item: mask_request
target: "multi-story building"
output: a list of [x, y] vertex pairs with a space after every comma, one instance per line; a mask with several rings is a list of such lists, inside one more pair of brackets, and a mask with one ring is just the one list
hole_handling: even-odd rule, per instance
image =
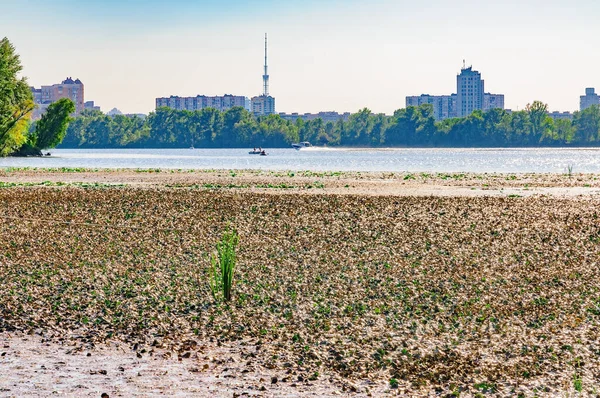
[[565, 112], [561, 112], [555, 111], [547, 114], [554, 120], [558, 120], [562, 119], [573, 120], [574, 115], [573, 114], [573, 113], [567, 111]]
[[267, 95], [262, 95], [260, 96], [256, 96], [251, 99], [252, 111], [255, 115], [259, 116], [270, 115], [275, 113], [275, 98], [271, 96]]
[[406, 106], [419, 106], [425, 104], [429, 104], [433, 105], [434, 114], [434, 118], [439, 121], [440, 120], [457, 117], [456, 108], [456, 94], [436, 96], [426, 94], [418, 96], [406, 96]]
[[86, 101], [84, 104], [84, 109], [87, 110], [101, 111], [101, 110], [100, 106], [96, 106], [94, 101]]
[[332, 111], [327, 112], [320, 112], [315, 114], [307, 113], [302, 114], [296, 113], [287, 114], [285, 113], [279, 113], [279, 115], [282, 119], [294, 121], [298, 119], [301, 119], [305, 121], [309, 121], [318, 119], [322, 119], [325, 123], [332, 122], [337, 122], [340, 120], [347, 122], [351, 114], [350, 112], [340, 113]]
[[489, 111], [491, 109], [497, 108], [504, 109], [504, 94], [493, 94], [484, 92], [484, 80], [481, 79], [481, 74], [470, 67], [463, 67], [460, 74], [457, 77], [457, 94], [436, 96], [425, 94], [418, 96], [406, 96], [406, 106], [419, 106], [425, 104], [429, 104], [433, 105], [435, 120], [442, 120], [457, 117], [464, 117], [468, 116], [475, 110]]
[[588, 108], [593, 105], [600, 105], [600, 98], [597, 93], [596, 93], [594, 88], [586, 88], [585, 90], [585, 94], [584, 96], [580, 96], [580, 111], [582, 111]]
[[73, 80], [70, 76], [61, 83], [47, 86], [42, 86], [41, 89], [31, 88], [35, 103], [38, 106], [33, 116], [34, 120], [39, 118], [44, 113], [48, 106], [62, 98], [69, 98], [74, 102], [76, 110], [75, 115], [80, 114], [85, 109], [84, 104], [84, 85], [79, 79]]
[[156, 109], [163, 107], [166, 107], [178, 110], [185, 110], [194, 111], [209, 108], [213, 108], [221, 111], [225, 111], [234, 107], [242, 107], [248, 111], [252, 111], [250, 101], [247, 97], [241, 96], [236, 96], [227, 94], [223, 96], [211, 96], [199, 95], [195, 97], [183, 97], [173, 96], [160, 98], [156, 98]]
[[484, 96], [483, 107], [483, 111], [488, 111], [492, 109], [504, 109], [504, 95], [502, 94], [497, 94], [485, 93]]
[[474, 110], [482, 110], [484, 106], [484, 80], [482, 80], [481, 75], [478, 71], [474, 71], [471, 67], [463, 67], [460, 74], [457, 77], [457, 117], [464, 117], [469, 116]]

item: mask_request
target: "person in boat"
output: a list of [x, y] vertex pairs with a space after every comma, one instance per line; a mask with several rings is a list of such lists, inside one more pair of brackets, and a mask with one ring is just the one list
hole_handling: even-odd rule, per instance
[[254, 147], [253, 152], [256, 152], [256, 147]]
[[266, 154], [265, 150], [262, 150], [261, 153], [261, 155], [266, 155]]

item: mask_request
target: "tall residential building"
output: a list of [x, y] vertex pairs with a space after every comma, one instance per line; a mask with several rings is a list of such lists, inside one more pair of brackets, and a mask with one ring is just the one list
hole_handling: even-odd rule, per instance
[[253, 97], [251, 101], [252, 103], [252, 112], [256, 115], [261, 116], [275, 114], [275, 97], [260, 95], [262, 96]]
[[41, 89], [31, 88], [35, 103], [38, 107], [34, 113], [33, 118], [34, 120], [39, 118], [44, 113], [48, 106], [62, 98], [69, 98], [74, 102], [76, 110], [75, 115], [80, 114], [85, 109], [84, 102], [84, 85], [79, 79], [73, 80], [70, 76], [61, 83], [47, 86], [42, 86]]
[[504, 95], [502, 94], [495, 94], [485, 93], [484, 96], [483, 107], [483, 111], [488, 111], [492, 109], [504, 109]]
[[173, 96], [160, 98], [156, 98], [156, 108], [166, 107], [178, 110], [186, 110], [193, 111], [208, 108], [213, 108], [221, 111], [225, 111], [234, 107], [242, 107], [249, 111], [252, 111], [250, 101], [247, 97], [241, 96], [236, 96], [227, 94], [223, 96], [211, 96], [199, 95], [195, 97], [183, 97]]
[[484, 107], [484, 80], [482, 80], [481, 75], [478, 71], [474, 71], [471, 67], [463, 67], [460, 74], [457, 77], [457, 113], [458, 117], [464, 117], [469, 116], [474, 110], [482, 110]]
[[415, 106], [417, 107], [424, 104], [433, 104], [434, 117], [437, 121], [457, 117], [456, 102], [456, 94], [436, 96], [425, 94], [418, 96], [406, 96], [406, 106]]
[[580, 111], [582, 111], [588, 108], [593, 105], [600, 105], [600, 98], [597, 93], [596, 93], [594, 88], [586, 88], [585, 91], [585, 95], [580, 97]]
[[275, 98], [269, 95], [269, 76], [268, 72], [267, 51], [267, 34], [265, 34], [265, 58], [263, 80], [263, 94], [259, 96], [253, 97], [251, 101], [252, 108], [252, 112], [256, 115], [269, 115], [275, 113]]

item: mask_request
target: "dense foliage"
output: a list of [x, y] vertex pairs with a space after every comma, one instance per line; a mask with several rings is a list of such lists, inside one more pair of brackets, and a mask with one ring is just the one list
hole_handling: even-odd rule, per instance
[[0, 156], [5, 156], [10, 154], [19, 149], [26, 142], [28, 125], [34, 106], [32, 95], [25, 79], [17, 77], [22, 69], [19, 57], [16, 53], [14, 47], [6, 37], [0, 41]]
[[316, 145], [377, 147], [381, 146], [472, 147], [597, 145], [600, 140], [600, 109], [597, 105], [575, 114], [573, 120], [554, 120], [548, 116], [547, 106], [537, 100], [523, 111], [510, 112], [500, 109], [494, 109], [487, 112], [477, 111], [465, 118], [456, 118], [435, 122], [432, 105], [426, 105], [397, 110], [392, 116], [376, 114], [365, 108], [350, 116], [349, 121], [325, 122], [321, 119], [288, 121], [277, 115], [256, 117], [242, 108], [234, 108], [224, 112], [209, 108], [193, 112], [162, 108], [150, 114], [146, 121], [138, 117], [119, 116], [111, 117], [97, 111], [85, 112], [70, 125], [63, 147], [152, 147], [183, 148], [191, 146], [207, 148], [224, 147], [285, 147], [294, 142], [308, 141]]
[[46, 112], [42, 115], [41, 119], [31, 126], [26, 141], [15, 154], [18, 156], [42, 156], [41, 150], [45, 149], [54, 148], [62, 142], [66, 133], [71, 114], [75, 112], [76, 108], [72, 100], [67, 98], [63, 98], [51, 104], [50, 104]]
[[36, 123], [35, 129], [30, 136], [30, 141], [35, 148], [41, 149], [54, 148], [63, 141], [68, 125], [70, 115], [76, 111], [75, 104], [69, 98], [62, 98], [49, 106], [46, 112], [42, 117], [40, 121]]

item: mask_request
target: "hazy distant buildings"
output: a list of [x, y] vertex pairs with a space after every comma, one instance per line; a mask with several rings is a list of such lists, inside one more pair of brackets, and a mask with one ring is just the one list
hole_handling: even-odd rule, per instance
[[593, 105], [600, 105], [600, 97], [595, 93], [595, 89], [593, 88], [586, 88], [585, 91], [585, 95], [580, 97], [580, 111], [582, 111], [588, 108]]
[[425, 94], [418, 96], [406, 96], [406, 106], [419, 106], [425, 104], [431, 104], [433, 107], [435, 120], [443, 120], [456, 117], [465, 117], [471, 114], [475, 110], [481, 110], [486, 111], [496, 108], [504, 109], [504, 94], [497, 94], [485, 93], [484, 86], [484, 81], [478, 71], [474, 71], [471, 67], [463, 67], [460, 74], [457, 77], [457, 94], [443, 95], [437, 96]]
[[305, 121], [309, 121], [318, 119], [322, 119], [326, 123], [331, 122], [335, 123], [341, 120], [345, 122], [348, 121], [351, 114], [350, 112], [340, 113], [332, 111], [327, 112], [311, 113], [298, 114], [300, 113], [293, 113], [289, 114], [285, 113], [279, 113], [279, 115], [282, 119], [287, 120], [294, 121], [298, 119], [301, 119]]
[[252, 111], [250, 101], [247, 97], [241, 96], [236, 96], [227, 94], [223, 96], [211, 96], [199, 95], [195, 97], [185, 97], [173, 96], [160, 98], [156, 98], [156, 109], [163, 107], [166, 107], [178, 110], [185, 110], [192, 111], [201, 110], [207, 108], [213, 108], [221, 111], [225, 111], [234, 107], [242, 107], [249, 111]]
[[483, 110], [487, 112], [492, 109], [505, 109], [504, 100], [504, 94], [496, 94], [484, 93]]
[[34, 112], [33, 119], [39, 119], [49, 105], [63, 98], [69, 98], [74, 102], [76, 110], [75, 115], [80, 114], [84, 109], [84, 86], [80, 79], [73, 80], [70, 76], [61, 83], [47, 86], [42, 86], [40, 90], [33, 87], [31, 89], [37, 108]]
[[456, 94], [436, 96], [425, 94], [418, 96], [410, 96], [406, 97], [406, 106], [413, 106], [417, 107], [424, 104], [429, 104], [433, 105], [434, 117], [437, 120], [442, 120], [450, 118], [457, 117], [456, 102], [457, 97]]
[[570, 112], [561, 112], [555, 111], [547, 114], [554, 120], [554, 121], [564, 119], [569, 120], [573, 120], [574, 115]]
[[101, 110], [100, 106], [96, 106], [94, 101], [86, 101], [84, 104], [84, 109], [87, 110], [101, 111]]

